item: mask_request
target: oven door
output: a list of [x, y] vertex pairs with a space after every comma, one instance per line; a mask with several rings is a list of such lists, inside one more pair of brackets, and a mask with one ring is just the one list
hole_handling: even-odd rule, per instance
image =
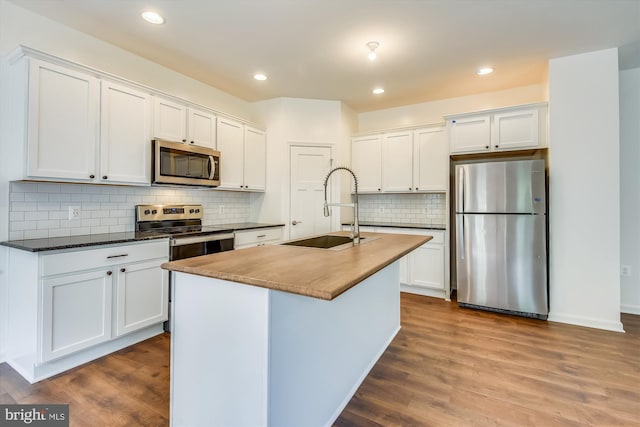
[[160, 140], [154, 140], [154, 184], [178, 184], [213, 187], [220, 185], [219, 170], [220, 153], [212, 149]]

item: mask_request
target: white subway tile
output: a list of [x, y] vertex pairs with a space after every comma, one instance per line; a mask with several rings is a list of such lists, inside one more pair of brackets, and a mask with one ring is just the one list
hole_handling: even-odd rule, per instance
[[49, 219], [62, 220], [67, 220], [68, 218], [68, 211], [62, 210], [60, 211], [50, 211], [48, 212], [49, 216]]
[[31, 202], [14, 202], [16, 203], [11, 203], [11, 211], [37, 211], [37, 203]]
[[52, 229], [49, 229], [48, 234], [49, 237], [65, 237], [70, 236], [70, 229], [68, 228], [56, 228]]
[[71, 228], [70, 233], [71, 236], [86, 235], [92, 234], [91, 233], [91, 228], [89, 227], [78, 227], [76, 228]]
[[49, 193], [59, 193], [61, 190], [61, 185], [57, 183], [38, 183], [38, 192]]
[[25, 212], [10, 212], [9, 217], [9, 221], [24, 221], [25, 219]]
[[61, 202], [38, 202], [37, 205], [37, 210], [40, 211], [51, 211], [55, 210], [57, 211], [61, 210], [60, 203]]
[[25, 230], [24, 233], [24, 239], [30, 239], [47, 238], [48, 236], [48, 231], [47, 229], [43, 229], [41, 230]]
[[95, 226], [90, 228], [90, 234], [100, 234], [109, 233], [109, 226]]
[[10, 201], [13, 202], [23, 202], [25, 199], [25, 193], [21, 192], [13, 193], [14, 192], [10, 193]]
[[10, 231], [9, 234], [9, 240], [23, 240], [24, 238], [24, 232], [22, 231]]
[[10, 223], [10, 230], [12, 231], [16, 231], [35, 230], [37, 227], [37, 222], [35, 221], [14, 221]]
[[34, 212], [25, 212], [24, 215], [24, 219], [28, 221], [48, 220], [49, 219], [49, 211], [38, 211]]
[[42, 221], [37, 221], [37, 229], [44, 229], [59, 228], [60, 226], [60, 221], [58, 220], [40, 220]]

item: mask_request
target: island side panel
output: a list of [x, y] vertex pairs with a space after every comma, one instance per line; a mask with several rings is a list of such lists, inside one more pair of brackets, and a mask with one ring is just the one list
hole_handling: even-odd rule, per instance
[[171, 426], [267, 426], [268, 327], [269, 293], [267, 289], [188, 274], [173, 272], [174, 286], [173, 314], [175, 323], [171, 338]]
[[395, 262], [333, 300], [329, 301], [275, 291], [271, 291], [270, 325], [269, 426], [330, 426], [340, 414], [366, 376], [400, 329], [399, 262]]

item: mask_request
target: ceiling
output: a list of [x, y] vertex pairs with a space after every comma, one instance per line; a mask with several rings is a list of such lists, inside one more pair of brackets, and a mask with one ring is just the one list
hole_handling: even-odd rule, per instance
[[[339, 100], [361, 112], [540, 83], [546, 81], [548, 59], [620, 46], [620, 69], [640, 67], [640, 0], [127, 0], [10, 0], [15, 4], [94, 36], [248, 101], [287, 97]], [[165, 24], [156, 27], [141, 20], [140, 14], [143, 9], [154, 9], [166, 18]], [[376, 61], [368, 61], [366, 43], [373, 40], [380, 42]], [[475, 69], [486, 65], [494, 66], [495, 72], [487, 76], [476, 76]], [[269, 79], [260, 83], [251, 77], [258, 71], [267, 74]], [[384, 86], [385, 94], [373, 95], [372, 88]]]

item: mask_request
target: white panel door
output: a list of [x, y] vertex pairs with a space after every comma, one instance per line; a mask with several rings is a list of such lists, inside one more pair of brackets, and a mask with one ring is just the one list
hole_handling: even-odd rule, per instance
[[445, 286], [444, 279], [444, 245], [427, 243], [413, 251], [409, 256], [411, 257], [410, 264], [410, 285], [415, 286], [433, 289], [444, 290]]
[[[313, 147], [291, 146], [290, 151], [290, 201], [291, 205], [290, 214], [290, 239], [317, 234], [331, 232], [331, 224], [330, 217], [324, 217], [324, 180], [331, 167], [331, 149], [327, 147]], [[331, 195], [330, 185], [326, 194]]]
[[244, 188], [248, 190], [259, 191], [264, 191], [266, 188], [266, 136], [265, 132], [251, 127], [245, 126], [244, 137]]
[[164, 99], [158, 97], [154, 97], [154, 125], [153, 134], [155, 138], [178, 142], [186, 142], [186, 133], [187, 107], [183, 105]]
[[27, 169], [29, 177], [59, 178], [75, 180], [92, 181], [96, 176], [96, 154], [98, 138], [99, 105], [100, 93], [99, 80], [89, 75], [71, 70], [31, 58], [29, 71], [28, 144], [28, 161]]
[[244, 161], [244, 137], [243, 124], [226, 118], [217, 117], [217, 146], [220, 153], [220, 187], [225, 188], [239, 190], [244, 188], [244, 179], [243, 175]]
[[412, 190], [413, 172], [413, 131], [405, 131], [385, 134], [382, 139], [382, 190], [390, 192], [406, 192]]
[[352, 168], [358, 179], [359, 188], [359, 192], [363, 193], [380, 192], [382, 189], [382, 139], [381, 135], [373, 135], [369, 136], [352, 138]]
[[94, 272], [71, 274], [43, 280], [43, 320], [42, 339], [41, 358], [43, 362], [57, 358], [111, 339], [112, 278], [114, 277], [112, 270], [99, 270]]
[[446, 191], [449, 178], [449, 148], [444, 127], [435, 127], [416, 130], [414, 133], [414, 165], [413, 172], [414, 174], [413, 183], [415, 191]]
[[116, 331], [114, 335], [119, 336], [148, 326], [168, 320], [168, 271], [161, 269], [160, 266], [166, 259], [152, 261], [121, 266], [118, 270], [117, 277]]
[[450, 153], [465, 153], [489, 151], [491, 143], [491, 116], [487, 114], [453, 119], [449, 121]]
[[216, 118], [213, 114], [200, 110], [189, 108], [188, 113], [189, 144], [192, 144], [209, 148], [214, 149], [216, 148], [216, 136], [215, 132], [216, 126]]
[[534, 148], [538, 146], [538, 108], [532, 108], [530, 109], [520, 110], [494, 114], [493, 119], [493, 138], [492, 143], [495, 150], [507, 150], [529, 148]]
[[151, 178], [150, 166], [151, 154], [151, 99], [150, 95], [127, 87], [108, 82], [102, 80], [101, 113], [100, 164], [100, 180], [116, 183], [127, 183], [149, 185]]

